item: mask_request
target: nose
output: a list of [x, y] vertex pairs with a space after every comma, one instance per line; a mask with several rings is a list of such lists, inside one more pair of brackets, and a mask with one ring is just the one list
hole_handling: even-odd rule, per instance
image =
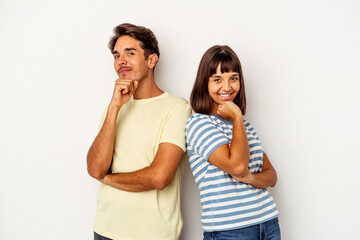
[[118, 64], [121, 65], [126, 65], [127, 63], [126, 57], [124, 55], [120, 55], [119, 58]]
[[222, 87], [224, 91], [230, 91], [231, 89], [231, 85], [229, 81], [223, 81]]

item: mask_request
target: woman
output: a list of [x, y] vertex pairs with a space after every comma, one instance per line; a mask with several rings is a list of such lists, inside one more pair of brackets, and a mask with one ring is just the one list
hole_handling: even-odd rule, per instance
[[280, 239], [280, 231], [277, 218], [279, 214], [273, 199], [265, 188], [275, 186], [277, 179], [276, 172], [262, 148], [258, 137], [254, 129], [249, 122], [243, 119], [246, 109], [246, 103], [244, 81], [240, 62], [237, 56], [230, 47], [216, 45], [207, 50], [201, 60], [190, 99], [191, 104], [195, 113], [189, 118], [186, 128], [186, 138], [190, 164], [195, 180], [200, 191], [200, 196], [202, 207], [202, 223], [204, 231], [204, 239]]

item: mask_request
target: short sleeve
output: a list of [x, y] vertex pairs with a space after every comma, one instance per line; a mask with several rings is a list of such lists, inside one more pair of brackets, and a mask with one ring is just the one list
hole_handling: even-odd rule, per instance
[[186, 139], [189, 153], [191, 150], [194, 154], [202, 156], [207, 162], [212, 152], [220, 146], [225, 144], [229, 144], [229, 141], [223, 132], [222, 132], [216, 127], [215, 123], [210, 120], [208, 116], [204, 115], [197, 114], [192, 116], [189, 120], [187, 124], [186, 133]]
[[161, 136], [160, 143], [164, 143], [165, 142], [174, 144], [178, 146], [183, 149], [184, 153], [186, 151], [185, 138], [185, 130], [186, 122], [192, 111], [190, 104], [186, 101], [185, 100], [180, 104], [178, 105], [173, 107], [173, 108], [169, 113], [166, 118], [166, 122], [163, 129]]

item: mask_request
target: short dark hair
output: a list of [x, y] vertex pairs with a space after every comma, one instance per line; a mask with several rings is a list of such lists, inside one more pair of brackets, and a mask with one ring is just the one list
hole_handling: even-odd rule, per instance
[[221, 73], [233, 71], [234, 72], [238, 72], [240, 76], [240, 90], [233, 102], [241, 109], [243, 116], [246, 112], [246, 101], [244, 80], [240, 61], [236, 54], [229, 46], [225, 45], [215, 45], [207, 50], [204, 54], [200, 62], [196, 78], [191, 94], [190, 98], [190, 102], [194, 112], [199, 113], [206, 114], [210, 114], [213, 106], [213, 101], [209, 94], [208, 86], [209, 78], [215, 73], [218, 66], [221, 62]]
[[108, 48], [109, 48], [111, 52], [113, 52], [116, 42], [121, 36], [125, 36], [126, 35], [131, 37], [141, 42], [140, 46], [144, 51], [145, 59], [147, 59], [149, 55], [154, 53], [157, 54], [158, 58], [160, 57], [160, 53], [158, 45], [158, 42], [153, 32], [149, 29], [142, 26], [138, 26], [128, 23], [124, 23], [117, 26], [113, 29], [114, 34], [111, 38], [108, 44]]

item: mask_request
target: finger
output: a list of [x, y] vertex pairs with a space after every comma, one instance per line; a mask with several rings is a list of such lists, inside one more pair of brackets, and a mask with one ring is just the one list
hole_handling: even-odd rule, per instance
[[124, 79], [120, 79], [120, 78], [116, 80], [115, 84], [132, 84], [132, 80]]
[[133, 81], [132, 89], [130, 94], [133, 95], [136, 90], [138, 86], [138, 81]]
[[132, 92], [132, 87], [129, 85], [128, 85], [124, 86], [124, 87], [121, 91], [122, 94], [128, 94]]
[[138, 85], [138, 81], [134, 80], [136, 81], [133, 81], [134, 91], [137, 89]]
[[129, 93], [130, 91], [126, 89], [122, 89], [124, 90], [121, 90], [121, 94], [125, 95]]
[[132, 91], [133, 87], [133, 84], [131, 80], [120, 80], [122, 81], [117, 81], [115, 87], [117, 89], [123, 94], [127, 94]]

